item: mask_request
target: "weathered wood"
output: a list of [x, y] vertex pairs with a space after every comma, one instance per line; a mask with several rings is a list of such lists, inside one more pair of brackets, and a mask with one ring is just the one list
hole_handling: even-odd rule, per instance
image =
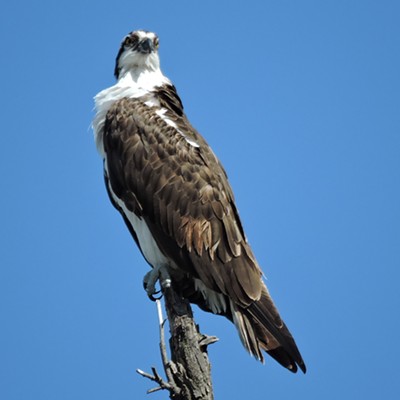
[[162, 389], [169, 391], [171, 400], [213, 400], [213, 391], [211, 377], [211, 366], [208, 357], [207, 346], [217, 341], [217, 337], [202, 335], [199, 331], [199, 327], [195, 324], [191, 307], [188, 301], [180, 296], [173, 288], [167, 275], [163, 280], [161, 276], [161, 286], [169, 323], [171, 337], [169, 341], [171, 356], [171, 360], [168, 359], [164, 336], [164, 320], [162, 314], [161, 302], [157, 299], [157, 305], [159, 317], [160, 337], [160, 349], [162, 361], [167, 380], [163, 380], [154, 367], [151, 374], [138, 369], [137, 372], [142, 376], [156, 382], [159, 386], [148, 391], [149, 394]]
[[173, 379], [176, 386], [179, 389], [179, 393], [171, 393], [170, 398], [176, 400], [213, 400], [213, 391], [211, 377], [211, 366], [208, 358], [207, 349], [207, 345], [217, 340], [216, 338], [208, 338], [200, 334], [198, 327], [194, 322], [193, 315], [189, 302], [185, 299], [181, 297], [174, 291], [172, 286], [162, 288], [167, 312], [171, 336], [170, 340], [171, 360], [174, 366], [173, 371]]

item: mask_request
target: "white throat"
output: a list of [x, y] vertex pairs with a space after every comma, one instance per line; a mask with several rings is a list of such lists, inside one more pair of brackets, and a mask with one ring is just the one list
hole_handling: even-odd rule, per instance
[[[138, 98], [147, 95], [157, 87], [172, 83], [162, 73], [158, 63], [153, 63], [150, 69], [148, 65], [136, 66], [125, 71], [125, 67], [122, 68], [118, 82], [114, 85], [101, 91], [94, 97], [96, 114], [92, 124], [97, 148], [100, 154], [104, 157], [103, 138], [102, 132], [106, 115], [109, 109], [114, 102], [124, 98]], [[158, 55], [156, 55], [158, 62]]]
[[160, 68], [155, 69], [141, 68], [137, 68], [126, 71], [122, 70], [118, 81], [115, 86], [118, 86], [122, 88], [128, 88], [139, 91], [140, 93], [153, 91], [155, 87], [171, 82], [163, 74]]

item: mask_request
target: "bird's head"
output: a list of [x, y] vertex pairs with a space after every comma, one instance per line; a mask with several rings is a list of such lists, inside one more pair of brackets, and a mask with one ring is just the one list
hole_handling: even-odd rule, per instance
[[138, 30], [130, 33], [125, 37], [121, 44], [121, 46], [116, 59], [116, 64], [114, 73], [116, 78], [118, 79], [128, 71], [139, 73], [145, 70], [149, 70], [150, 71], [159, 69], [160, 63], [158, 53], [159, 40], [156, 34], [148, 31]]

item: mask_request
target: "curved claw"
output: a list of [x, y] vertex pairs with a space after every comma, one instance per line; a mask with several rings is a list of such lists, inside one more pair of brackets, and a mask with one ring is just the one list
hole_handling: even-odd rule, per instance
[[[155, 302], [156, 301], [161, 299], [163, 295], [162, 296], [161, 290], [158, 290], [151, 294], [148, 294], [148, 296], [150, 300]], [[161, 293], [160, 296], [155, 297], [154, 295], [160, 293]]]
[[153, 301], [159, 300], [162, 298], [162, 294], [159, 296], [153, 296], [162, 292], [160, 290], [157, 291], [155, 287], [157, 282], [158, 281], [162, 289], [169, 287], [171, 284], [171, 280], [169, 277], [168, 270], [167, 272], [166, 267], [161, 266], [157, 266], [152, 269], [144, 276], [143, 283], [144, 288], [150, 300]]
[[161, 293], [161, 290], [155, 290], [154, 285], [151, 291], [149, 288], [149, 285], [144, 280], [143, 285], [143, 286], [148, 296], [148, 297], [151, 301], [155, 301], [161, 299], [162, 297], [162, 293], [159, 297], [153, 296]]
[[159, 270], [157, 269], [151, 269], [145, 276], [143, 280], [143, 286], [148, 296], [151, 301], [156, 301], [156, 300], [161, 298], [162, 297], [153, 296], [160, 293], [160, 290], [156, 290], [155, 286], [159, 278]]

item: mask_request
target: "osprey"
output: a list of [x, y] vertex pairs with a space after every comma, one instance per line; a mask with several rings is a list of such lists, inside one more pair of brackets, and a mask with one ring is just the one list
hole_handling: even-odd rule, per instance
[[185, 115], [182, 103], [173, 84], [161, 72], [158, 52], [159, 40], [155, 33], [139, 30], [129, 34], [124, 38], [117, 56], [115, 70], [116, 84], [95, 95], [96, 114], [93, 123], [96, 145], [104, 161], [105, 184], [112, 203], [121, 214], [138, 247], [152, 269], [145, 277], [145, 287], [151, 299], [156, 292], [155, 287], [161, 267], [167, 270], [175, 290], [202, 309], [226, 317], [234, 323], [244, 346], [256, 359], [263, 361], [263, 350], [292, 372], [296, 372], [298, 367], [305, 373], [306, 367], [293, 338], [280, 316], [262, 279], [262, 272], [246, 239], [225, 170], [205, 140], [192, 126]]

